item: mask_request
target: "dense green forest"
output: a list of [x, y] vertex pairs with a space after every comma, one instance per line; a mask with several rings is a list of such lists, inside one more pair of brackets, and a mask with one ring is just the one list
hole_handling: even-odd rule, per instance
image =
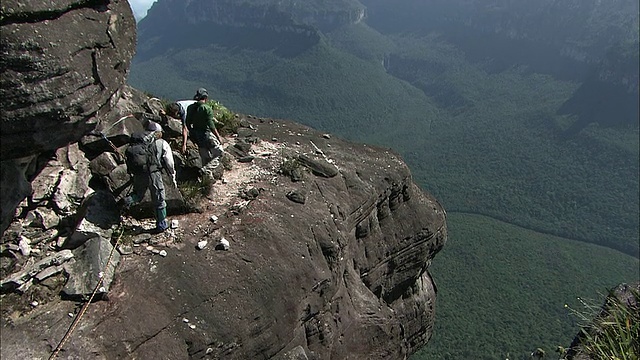
[[[408, 27], [402, 32], [396, 24], [374, 28], [365, 21], [317, 32], [298, 31], [287, 35], [278, 30], [210, 24], [172, 26], [172, 32], [161, 31], [170, 24], [147, 18], [141, 22], [142, 35], [129, 80], [133, 86], [169, 99], [190, 98], [197, 87], [206, 86], [211, 96], [234, 111], [267, 117], [291, 119], [348, 139], [390, 147], [400, 153], [411, 168], [415, 181], [439, 199], [449, 213], [450, 240], [433, 262], [431, 271], [438, 285], [437, 318], [433, 340], [415, 359], [521, 359], [537, 346], [551, 352], [556, 345], [568, 346], [578, 327], [562, 305], [575, 305], [577, 295], [600, 302], [605, 291], [621, 282], [638, 281], [639, 197], [639, 134], [637, 117], [616, 103], [617, 92], [587, 84], [588, 66], [549, 51], [559, 51], [560, 34], [549, 47], [538, 38], [525, 43], [456, 28], [428, 29], [432, 22], [416, 21], [423, 5], [416, 5], [414, 14], [397, 15], [400, 8], [390, 1], [368, 0], [365, 5], [387, 4], [388, 9], [371, 15], [371, 20], [392, 18]], [[567, 40], [587, 50], [592, 42], [602, 47], [605, 35], [598, 31], [610, 19], [596, 18], [594, 29], [582, 29], [584, 11], [576, 11]], [[598, 96], [604, 91], [614, 96], [606, 107]], [[637, 44], [634, 50], [623, 62], [637, 64]], [[527, 2], [518, 15], [526, 18], [534, 4]], [[447, 9], [455, 6], [445, 0], [429, 2]], [[505, 10], [497, 8], [486, 16], [495, 17]], [[611, 19], [618, 19], [616, 9], [609, 7]], [[441, 22], [436, 13], [428, 15], [437, 23]], [[565, 31], [566, 25], [544, 34]], [[466, 9], [456, 16], [471, 16]], [[593, 38], [580, 38], [591, 31]], [[571, 9], [559, 17], [573, 14]]]
[[578, 320], [565, 305], [580, 311], [585, 311], [577, 298], [600, 307], [612, 283], [638, 281], [640, 263], [637, 259], [606, 248], [542, 234], [481, 216], [449, 212], [449, 242], [433, 263], [431, 271], [438, 290], [436, 309], [437, 319], [432, 338], [427, 347], [412, 356], [411, 360], [504, 359], [530, 359], [529, 354], [539, 346], [552, 358], [557, 345], [568, 347], [578, 330]]
[[[638, 128], [604, 129], [595, 123], [572, 138], [561, 137], [562, 131], [573, 121], [569, 117], [556, 115], [556, 110], [577, 86], [573, 83], [556, 81], [549, 76], [527, 73], [526, 69], [516, 68], [497, 74], [490, 74], [477, 67], [464, 67], [461, 59], [450, 53], [445, 59], [432, 59], [427, 55], [438, 43], [426, 43], [424, 54], [411, 56], [437, 64], [438, 74], [425, 74], [415, 80], [427, 88], [447, 84], [447, 99], [458, 98], [456, 103], [443, 107], [442, 116], [432, 119], [430, 130], [423, 139], [426, 149], [416, 149], [414, 144], [399, 148], [411, 166], [417, 179], [445, 203], [449, 211], [462, 211], [480, 213], [540, 231], [600, 244], [637, 256], [638, 220]], [[419, 48], [415, 45], [411, 51], [416, 52]]]

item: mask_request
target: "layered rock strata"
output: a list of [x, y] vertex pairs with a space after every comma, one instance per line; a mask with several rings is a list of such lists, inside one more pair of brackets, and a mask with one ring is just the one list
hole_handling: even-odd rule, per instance
[[[251, 175], [241, 188], [224, 181], [215, 184], [210, 202], [203, 213], [173, 217], [181, 224], [174, 237], [154, 247], [165, 250], [162, 256], [153, 255], [142, 247], [121, 257], [106, 301], [93, 304], [65, 349], [65, 356], [83, 358], [95, 353], [106, 358], [222, 358], [229, 359], [280, 358], [335, 359], [403, 359], [427, 343], [431, 336], [435, 315], [436, 289], [428, 270], [433, 257], [446, 244], [446, 212], [436, 200], [413, 183], [408, 167], [390, 150], [346, 142], [292, 122], [241, 118], [246, 127], [234, 141], [252, 144], [245, 152], [254, 159], [248, 162], [235, 161], [224, 177]], [[73, 304], [52, 300], [5, 324], [2, 332], [3, 358], [15, 358], [16, 351], [33, 356], [46, 356], [51, 349], [42, 339], [60, 339], [69, 325], [68, 313]], [[225, 252], [201, 242], [215, 243], [224, 238], [230, 243]], [[287, 194], [304, 194], [304, 202], [294, 201]], [[25, 335], [35, 340], [24, 344]], [[43, 326], [49, 329], [45, 335], [40, 330]], [[216, 214], [215, 223], [208, 219]]]
[[119, 88], [124, 84], [135, 49], [136, 27], [128, 2], [124, 0], [74, 1], [70, 0], [52, 2], [7, 0], [0, 4], [0, 106], [1, 110], [0, 157], [2, 161], [2, 189], [1, 208], [2, 232], [8, 227], [15, 208], [31, 191], [28, 182], [41, 170], [40, 165], [47, 160], [37, 158], [42, 154], [53, 151], [76, 141], [83, 135], [94, 128], [111, 109], [111, 102], [119, 98]]

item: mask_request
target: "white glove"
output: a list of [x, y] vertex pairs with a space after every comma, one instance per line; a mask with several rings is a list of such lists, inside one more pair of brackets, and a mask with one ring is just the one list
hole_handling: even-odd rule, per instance
[[175, 173], [170, 176], [172, 176], [172, 180], [173, 184], [175, 187], [175, 188], [179, 188], [178, 187], [176, 179], [176, 175]]

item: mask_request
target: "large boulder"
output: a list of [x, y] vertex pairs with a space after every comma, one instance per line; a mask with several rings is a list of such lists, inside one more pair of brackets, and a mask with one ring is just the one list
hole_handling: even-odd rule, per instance
[[96, 236], [87, 241], [80, 247], [73, 251], [75, 261], [65, 264], [65, 271], [69, 274], [69, 278], [63, 289], [64, 295], [73, 298], [89, 298], [99, 281], [101, 282], [96, 294], [102, 295], [108, 292], [110, 286], [114, 276], [116, 268], [120, 260], [120, 254], [114, 250], [110, 242], [98, 236]]
[[1, 186], [0, 195], [0, 207], [1, 229], [2, 234], [8, 228], [14, 215], [14, 211], [23, 199], [30, 194], [32, 190], [31, 185], [26, 178], [25, 173], [25, 168], [34, 160], [34, 156], [29, 156], [22, 159], [15, 159], [4, 161], [0, 161], [0, 182]]
[[[170, 177], [163, 170], [162, 174], [165, 191], [165, 198], [167, 214], [171, 215], [176, 214], [182, 214], [191, 210], [185, 201], [183, 196], [179, 189], [174, 186]], [[128, 211], [129, 214], [137, 218], [153, 218], [155, 214], [156, 208], [151, 198], [151, 192], [147, 190], [142, 200], [137, 204], [131, 207]]]
[[75, 248], [81, 245], [89, 239], [99, 236], [110, 241], [114, 229], [120, 221], [120, 214], [114, 198], [110, 192], [104, 191], [98, 191], [90, 194], [86, 197], [77, 213], [78, 220], [75, 230], [67, 240], [63, 247], [71, 248]]
[[135, 51], [136, 37], [136, 26], [127, 0], [102, 0], [90, 2], [75, 0], [45, 2], [37, 0], [18, 1], [7, 0], [2, 2], [0, 9], [2, 19], [0, 43], [1, 58], [0, 65], [0, 106], [4, 111], [1, 119], [0, 154], [3, 160], [21, 157], [55, 149], [77, 140], [85, 133], [95, 127], [101, 116], [110, 110], [110, 100], [119, 96], [119, 88], [125, 83], [131, 59]]
[[58, 159], [67, 160], [66, 164], [62, 163], [65, 167], [61, 172], [58, 180], [55, 185], [51, 200], [54, 208], [62, 214], [67, 215], [73, 215], [85, 198], [85, 194], [89, 191], [89, 182], [91, 178], [91, 172], [89, 168], [89, 162], [83, 155], [79, 149], [77, 143], [65, 147], [58, 150]]
[[41, 153], [55, 150], [74, 142], [97, 125], [122, 95], [121, 87], [125, 83], [136, 42], [136, 25], [127, 0], [100, 0], [91, 2], [68, 0], [51, 2], [6, 0], [0, 3], [0, 107], [2, 111], [0, 118], [0, 156], [2, 160], [1, 201], [2, 233], [8, 226], [16, 207], [30, 193], [28, 182], [34, 176], [32, 162], [30, 166], [24, 166], [24, 160], [12, 164], [13, 159], [36, 159]]

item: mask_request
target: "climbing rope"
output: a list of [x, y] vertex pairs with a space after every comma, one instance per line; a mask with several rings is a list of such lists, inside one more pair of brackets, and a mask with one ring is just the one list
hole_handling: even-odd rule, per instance
[[83, 306], [81, 310], [72, 323], [61, 340], [58, 345], [50, 356], [49, 360], [55, 359], [60, 351], [71, 335], [75, 329], [88, 308], [89, 305], [92, 301], [95, 295], [100, 288], [103, 282], [105, 272], [108, 268], [113, 256], [114, 252], [119, 244], [123, 234], [125, 230], [122, 230], [119, 235], [117, 240], [110, 253], [104, 268], [103, 271], [98, 274], [98, 281], [89, 299]]

